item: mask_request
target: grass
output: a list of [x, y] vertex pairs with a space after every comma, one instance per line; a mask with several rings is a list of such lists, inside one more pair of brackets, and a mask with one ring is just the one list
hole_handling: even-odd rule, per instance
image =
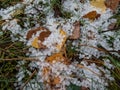
[[[112, 74], [115, 79], [116, 80], [111, 83], [110, 84], [110, 88], [108, 89], [113, 90], [119, 90], [120, 88], [120, 57], [119, 57], [114, 54], [110, 54], [107, 56], [108, 60], [109, 58], [111, 62], [115, 67], [113, 71], [111, 71]], [[110, 18], [115, 18], [117, 20], [115, 29], [116, 35], [117, 36], [119, 36], [120, 26], [119, 28], [120, 24], [120, 14], [119, 16], [120, 12], [120, 10], [118, 7], [118, 12], [117, 10], [116, 14], [115, 14]], [[119, 55], [120, 55], [120, 52], [118, 51], [115, 52]], [[115, 38], [110, 38], [113, 40], [116, 38], [114, 37]], [[116, 28], [117, 28], [117, 29], [116, 30]]]
[[13, 5], [23, 0], [0, 0], [0, 7], [2, 8], [6, 8], [10, 6], [11, 5]]
[[[4, 31], [0, 30], [0, 31], [2, 34], [0, 36], [0, 67], [1, 65], [0, 72], [0, 89], [3, 90], [7, 89], [8, 90], [14, 90], [15, 86], [14, 88], [14, 84], [17, 80], [16, 75], [18, 73], [18, 69], [20, 68], [17, 67], [18, 61], [12, 59], [14, 58], [18, 58], [18, 60], [20, 60], [19, 58], [23, 57], [26, 58], [26, 55], [25, 55], [27, 51], [28, 47], [25, 46], [24, 43], [19, 41], [13, 42], [12, 41], [10, 36], [11, 32], [7, 30]], [[5, 59], [11, 59], [9, 60], [3, 60]], [[25, 66], [26, 67], [28, 64], [25, 65]]]
[[106, 58], [109, 58], [114, 66], [115, 66], [114, 70], [111, 71], [112, 75], [115, 79], [115, 82], [114, 80], [111, 84], [110, 82], [110, 88], [109, 86], [110, 90], [111, 90], [115, 89], [113, 90], [119, 90], [120, 88], [120, 60], [119, 62], [120, 59], [115, 58], [115, 56], [110, 56], [110, 55]]
[[54, 16], [56, 17], [60, 17], [68, 19], [72, 16], [72, 13], [67, 11], [63, 10], [62, 3], [64, 1], [60, 0], [50, 0], [50, 7], [54, 12]]

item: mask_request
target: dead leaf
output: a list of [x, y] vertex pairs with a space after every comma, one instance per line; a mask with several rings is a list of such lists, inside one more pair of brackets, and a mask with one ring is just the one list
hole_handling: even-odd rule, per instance
[[50, 71], [50, 68], [48, 67], [44, 67], [42, 71], [43, 75], [44, 76], [48, 75]]
[[66, 56], [65, 58], [65, 52], [61, 51], [62, 52], [52, 54], [52, 55], [47, 57], [46, 60], [46, 62], [50, 62], [48, 63], [53, 64], [57, 62], [60, 62], [66, 65], [69, 65], [70, 63], [70, 62]]
[[83, 18], [87, 18], [93, 21], [94, 20], [99, 18], [100, 17], [100, 13], [99, 15], [96, 11], [92, 11], [83, 16]]
[[59, 33], [60, 33], [63, 38], [64, 39], [60, 42], [62, 43], [60, 43], [56, 46], [59, 52], [65, 43], [67, 38], [67, 35], [65, 31], [61, 29]]
[[[42, 43], [45, 39], [45, 38], [49, 37], [49, 36], [51, 33], [49, 30], [43, 27], [38, 27], [38, 28], [28, 31], [26, 38], [28, 40], [32, 38], [32, 35], [34, 35], [38, 32], [36, 31], [41, 31], [42, 29], [42, 31], [37, 38], [36, 36], [32, 42], [32, 46], [36, 48], [43, 48], [43, 50], [46, 46], [45, 47]], [[39, 41], [40, 41], [40, 42], [39, 43]]]
[[[31, 37], [32, 39], [32, 35], [37, 33], [37, 31], [44, 30], [42, 31], [46, 31], [46, 33], [51, 34], [51, 33], [47, 28], [43, 27], [38, 27], [38, 28], [30, 30], [31, 31], [28, 31], [26, 38], [28, 41]], [[45, 36], [40, 37], [44, 39]]]
[[108, 26], [108, 30], [112, 30], [116, 28], [116, 23], [112, 23]]
[[90, 3], [91, 5], [99, 9], [104, 13], [106, 11], [106, 7], [104, 2], [106, 1], [104, 0], [91, 0]]
[[58, 53], [56, 53], [46, 58], [46, 61], [52, 64], [58, 62], [65, 62], [66, 60], [62, 53], [60, 52]]
[[81, 89], [79, 90], [89, 90], [87, 87], [81, 86]]
[[114, 11], [112, 12], [115, 12], [120, 2], [120, 0], [105, 0], [105, 4], [107, 8], [111, 8], [110, 9]]
[[57, 77], [54, 77], [52, 84], [53, 85], [60, 84], [60, 79], [57, 75]]
[[74, 28], [74, 29], [71, 36], [70, 35], [69, 39], [79, 39], [80, 35], [80, 23], [81, 22], [77, 21], [73, 24]]

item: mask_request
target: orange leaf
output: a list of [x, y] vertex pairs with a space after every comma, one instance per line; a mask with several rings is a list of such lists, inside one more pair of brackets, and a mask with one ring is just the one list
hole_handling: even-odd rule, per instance
[[60, 84], [60, 79], [57, 75], [57, 77], [54, 77], [52, 84], [54, 85], [59, 84]]
[[49, 75], [48, 74], [50, 71], [49, 67], [44, 67], [42, 73], [43, 71], [43, 76]]
[[83, 18], [87, 18], [91, 20], [94, 20], [98, 18], [99, 16], [100, 18], [100, 14], [96, 14], [98, 13], [96, 11], [92, 11], [83, 16]]
[[52, 64], [53, 63], [60, 62], [64, 62], [65, 60], [65, 58], [61, 52], [60, 53], [56, 53], [52, 55], [51, 56], [46, 58], [46, 61]]

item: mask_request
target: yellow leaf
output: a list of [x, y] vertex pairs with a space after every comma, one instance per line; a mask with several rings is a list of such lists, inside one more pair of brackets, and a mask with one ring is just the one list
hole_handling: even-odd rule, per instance
[[40, 48], [38, 42], [38, 37], [36, 37], [32, 42], [32, 46], [36, 48]]
[[65, 43], [67, 38], [67, 36], [66, 32], [61, 29], [60, 32], [60, 33], [63, 38], [62, 42], [60, 43], [56, 46], [59, 51], [60, 51], [62, 47]]
[[93, 0], [89, 2], [91, 3], [90, 4], [95, 7], [101, 9], [102, 13], [104, 13], [106, 11], [105, 0]]

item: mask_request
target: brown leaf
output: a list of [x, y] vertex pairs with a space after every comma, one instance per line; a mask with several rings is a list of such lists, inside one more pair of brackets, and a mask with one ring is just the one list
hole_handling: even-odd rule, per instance
[[115, 29], [116, 25], [116, 23], [112, 23], [108, 26], [108, 30], [110, 30]]
[[92, 11], [83, 16], [83, 18], [87, 18], [91, 20], [94, 20], [99, 18], [100, 17], [100, 13], [99, 15], [96, 11]]
[[[32, 35], [37, 33], [37, 31], [44, 30], [48, 33], [47, 35], [51, 33], [47, 28], [43, 27], [38, 27], [38, 28], [30, 30], [31, 31], [28, 31], [26, 38], [28, 41], [31, 37], [32, 39]], [[44, 34], [41, 38], [43, 39], [41, 39], [42, 41], [45, 36]]]
[[69, 39], [79, 39], [80, 35], [80, 23], [81, 22], [77, 21], [73, 24], [74, 28], [74, 29], [71, 36], [70, 35]]
[[[42, 31], [37, 38], [36, 36], [32, 42], [32, 46], [36, 48], [43, 48], [43, 50], [46, 46], [45, 47], [42, 43], [45, 39], [46, 38], [52, 33], [47, 29], [43, 27], [38, 27], [38, 28], [28, 31], [26, 38], [28, 40], [32, 38], [32, 35], [34, 35], [38, 32], [36, 31], [41, 31], [42, 29]], [[39, 42], [40, 39], [41, 42]]]
[[114, 11], [112, 12], [115, 12], [120, 2], [120, 0], [105, 0], [105, 4], [107, 8], [111, 8], [110, 9]]
[[86, 87], [82, 86], [80, 90], [90, 90]]

